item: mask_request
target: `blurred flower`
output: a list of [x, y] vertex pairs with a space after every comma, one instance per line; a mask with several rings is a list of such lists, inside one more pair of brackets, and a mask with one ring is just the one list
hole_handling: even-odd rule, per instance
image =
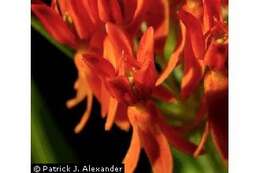
[[221, 8], [224, 8], [226, 4], [222, 4], [221, 0], [211, 0], [199, 1], [187, 0], [180, 9], [176, 16], [178, 16], [181, 30], [181, 37], [176, 49], [172, 54], [170, 60], [162, 73], [156, 83], [158, 85], [164, 81], [180, 61], [181, 57], [183, 58], [184, 70], [184, 75], [181, 84], [181, 97], [186, 98], [192, 94], [199, 84], [202, 79], [204, 80], [204, 95], [202, 98], [199, 112], [197, 113], [192, 126], [197, 125], [203, 118], [206, 113], [208, 118], [199, 147], [194, 154], [196, 156], [200, 151], [205, 142], [210, 131], [217, 147], [219, 150], [224, 160], [227, 160], [227, 150], [228, 146], [227, 137], [228, 132], [227, 129], [228, 115], [227, 111], [228, 101], [228, 82], [227, 73], [228, 69], [227, 64], [227, 49], [228, 45], [227, 34], [227, 26]]

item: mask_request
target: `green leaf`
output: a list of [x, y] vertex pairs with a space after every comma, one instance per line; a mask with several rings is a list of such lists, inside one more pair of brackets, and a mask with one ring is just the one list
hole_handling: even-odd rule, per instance
[[31, 143], [32, 147], [31, 151], [32, 157], [32, 162], [39, 163], [45, 163], [66, 162], [70, 162], [75, 160], [75, 156], [74, 156], [72, 148], [68, 144], [64, 137], [53, 118], [48, 109], [44, 103], [36, 86], [34, 82], [32, 82], [31, 89], [31, 100], [32, 98], [31, 105]]

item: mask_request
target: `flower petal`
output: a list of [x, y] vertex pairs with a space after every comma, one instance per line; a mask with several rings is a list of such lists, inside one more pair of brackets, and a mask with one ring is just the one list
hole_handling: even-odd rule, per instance
[[77, 48], [76, 37], [72, 32], [67, 26], [60, 16], [52, 9], [46, 5], [44, 4], [32, 4], [32, 9], [33, 13], [37, 16], [45, 28], [52, 37], [56, 40], [62, 44], [65, 44], [73, 48]]
[[181, 9], [178, 14], [179, 17], [185, 25], [190, 36], [191, 44], [192, 49], [196, 58], [203, 58], [204, 53], [205, 49], [204, 37], [203, 36], [202, 27], [199, 20], [197, 19], [191, 14], [182, 9]]
[[115, 120], [115, 124], [121, 129], [127, 131], [129, 130], [130, 126], [129, 120], [127, 114], [127, 107], [129, 107], [125, 104], [121, 102], [118, 103], [118, 104]]
[[186, 29], [183, 23], [181, 22], [180, 21], [181, 35], [181, 40], [175, 51], [172, 54], [169, 61], [163, 71], [160, 75], [156, 82], [156, 86], [157, 86], [164, 82], [165, 79], [169, 76], [172, 71], [176, 66], [178, 63], [180, 59], [180, 56], [184, 48], [186, 39], [185, 40], [186, 33]]
[[154, 62], [154, 31], [152, 27], [149, 27], [145, 33], [143, 35], [141, 39], [137, 53], [137, 61], [142, 64], [143, 64], [148, 61], [149, 63], [150, 61]]
[[141, 149], [141, 144], [137, 128], [136, 126], [133, 126], [133, 131], [132, 135], [131, 142], [130, 146], [124, 159], [123, 162], [125, 165], [125, 172], [128, 173], [133, 173], [136, 167], [138, 162]]
[[83, 4], [83, 0], [75, 0], [77, 1], [72, 0], [71, 2], [70, 0], [70, 7], [69, 15], [71, 15], [73, 23], [76, 29], [78, 34], [81, 39], [87, 40], [91, 34], [91, 33], [95, 31], [95, 27], [90, 18], [88, 14], [87, 9], [84, 3]]
[[110, 11], [109, 6], [109, 1], [107, 0], [99, 0], [97, 1], [98, 5], [98, 13], [101, 20], [101, 21], [105, 23], [111, 21]]
[[131, 43], [129, 39], [125, 33], [124, 33], [122, 29], [118, 27], [118, 26], [111, 23], [107, 23], [106, 26], [106, 31], [108, 35], [109, 38], [115, 47], [117, 51], [117, 56], [121, 57], [125, 54], [126, 55], [133, 56]]
[[83, 115], [80, 120], [80, 121], [77, 125], [74, 130], [75, 133], [80, 133], [85, 126], [88, 121], [89, 118], [91, 113], [93, 101], [93, 96], [92, 92], [89, 92], [87, 96], [87, 103], [86, 107], [87, 106], [85, 111]]
[[186, 44], [184, 48], [184, 75], [181, 82], [181, 96], [182, 98], [186, 98], [195, 90], [199, 83], [201, 79], [203, 74], [203, 70], [202, 66], [199, 61], [194, 55], [191, 45], [189, 34], [187, 32], [186, 43]]
[[198, 157], [203, 150], [205, 144], [207, 140], [209, 133], [209, 126], [208, 121], [205, 126], [205, 128], [200, 141], [198, 146], [196, 150], [193, 155], [195, 156], [193, 157]]
[[157, 124], [154, 121], [153, 114], [156, 113], [149, 109], [149, 107], [137, 106], [131, 106], [133, 107], [129, 107], [128, 112], [129, 119], [131, 123], [133, 126], [137, 126], [138, 133], [141, 141], [142, 146], [144, 149], [150, 161], [152, 166], [153, 172], [158, 173], [172, 173], [173, 169], [173, 161], [171, 152], [170, 147], [165, 136], [164, 135]]
[[107, 119], [105, 125], [105, 130], [110, 130], [112, 126], [115, 119], [116, 113], [118, 106], [118, 102], [115, 98], [111, 97], [110, 96], [108, 111]]
[[145, 151], [151, 163], [152, 167], [154, 173], [162, 173], [160, 172], [167, 173], [172, 173], [173, 171], [173, 161], [171, 151], [168, 143], [166, 138], [163, 134], [159, 129], [160, 128], [154, 128], [153, 131], [149, 131], [145, 132], [140, 130], [139, 132], [142, 143]]

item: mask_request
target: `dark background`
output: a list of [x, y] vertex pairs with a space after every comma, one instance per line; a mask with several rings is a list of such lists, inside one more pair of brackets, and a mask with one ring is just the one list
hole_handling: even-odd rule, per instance
[[[85, 109], [85, 101], [74, 108], [70, 110], [66, 108], [65, 104], [67, 100], [75, 96], [75, 92], [73, 88], [74, 83], [77, 77], [77, 72], [72, 59], [67, 57], [32, 28], [31, 35], [31, 71], [32, 79], [37, 87], [45, 103], [53, 117], [55, 124], [76, 155], [76, 161], [80, 162], [85, 161], [89, 161], [95, 163], [109, 162], [112, 163], [121, 163], [125, 155], [130, 144], [131, 136], [131, 129], [128, 133], [123, 131], [114, 126], [111, 131], [107, 132], [104, 129], [105, 120], [100, 117], [100, 105], [95, 98], [91, 115], [86, 127], [84, 129], [80, 134], [76, 134], [72, 131], [79, 121]], [[150, 172], [150, 165], [144, 151], [142, 151], [136, 172]]]

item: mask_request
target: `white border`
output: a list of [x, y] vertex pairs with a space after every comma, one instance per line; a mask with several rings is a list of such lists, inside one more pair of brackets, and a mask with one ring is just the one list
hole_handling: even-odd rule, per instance
[[0, 172], [30, 172], [30, 103], [30, 5], [31, 1], [13, 0], [7, 0], [5, 1], [1, 1], [0, 10], [0, 18], [1, 22], [0, 33], [0, 106], [0, 159]]
[[230, 131], [229, 136], [229, 171], [232, 173], [259, 172], [260, 165], [259, 161], [260, 147], [260, 62], [260, 24], [259, 20], [260, 12], [260, 1], [254, 0], [231, 0], [229, 3], [229, 23], [230, 29], [229, 37], [230, 43], [229, 72], [229, 86], [230, 102], [229, 127]]

